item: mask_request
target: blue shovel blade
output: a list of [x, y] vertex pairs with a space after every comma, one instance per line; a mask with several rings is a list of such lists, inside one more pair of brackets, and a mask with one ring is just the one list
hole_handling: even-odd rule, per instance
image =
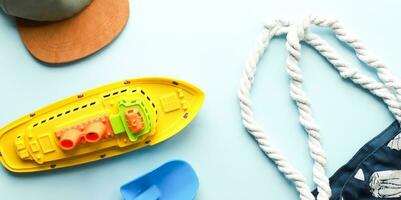
[[183, 161], [175, 160], [177, 161], [171, 161], [148, 173], [122, 186], [120, 190], [125, 200], [191, 200], [196, 196], [199, 186], [199, 180], [193, 168], [187, 163]]

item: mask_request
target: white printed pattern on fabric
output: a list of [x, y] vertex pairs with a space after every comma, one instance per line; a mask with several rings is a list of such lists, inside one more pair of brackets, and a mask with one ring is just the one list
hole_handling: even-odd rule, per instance
[[387, 146], [388, 147], [391, 149], [396, 150], [401, 150], [401, 133], [399, 134], [398, 135], [394, 137], [394, 139], [389, 142]]
[[354, 178], [355, 178], [361, 181], [365, 181], [365, 178], [364, 173], [362, 169], [359, 169], [355, 175]]
[[[300, 114], [300, 122], [304, 127], [309, 136], [309, 146], [314, 163], [313, 170], [313, 180], [317, 186], [318, 193], [317, 200], [328, 200], [331, 195], [331, 191], [327, 175], [325, 171], [326, 159], [325, 153], [321, 146], [319, 129], [313, 118], [309, 101], [302, 88], [303, 77], [298, 64], [301, 55], [300, 51], [301, 47], [300, 42], [302, 40], [309, 44], [321, 53], [339, 72], [342, 77], [351, 79], [354, 83], [368, 90], [373, 94], [383, 99], [394, 116], [400, 123], [401, 119], [401, 108], [399, 100], [401, 96], [401, 85], [399, 79], [393, 75], [381, 61], [375, 57], [371, 56], [361, 42], [353, 36], [347, 33], [343, 27], [337, 20], [312, 16], [308, 16], [299, 24], [292, 23], [284, 19], [277, 19], [266, 23], [264, 31], [259, 41], [257, 49], [247, 62], [243, 78], [241, 79], [239, 95], [241, 112], [241, 116], [243, 120], [243, 124], [251, 135], [253, 135], [259, 146], [285, 176], [294, 183], [297, 190], [299, 191], [301, 200], [315, 200], [315, 198], [311, 193], [305, 177], [300, 173], [285, 159], [277, 148], [272, 145], [266, 135], [253, 116], [251, 93], [252, 86], [256, 72], [257, 65], [273, 37], [287, 34], [287, 48], [289, 55], [287, 58], [287, 71], [291, 78], [290, 95], [296, 103]], [[332, 47], [317, 35], [309, 32], [309, 28], [312, 24], [322, 27], [328, 27], [334, 30], [337, 37], [354, 49], [359, 60], [376, 69], [379, 78], [382, 82], [378, 82], [374, 79], [363, 74], [356, 68], [352, 67], [342, 59]]]
[[388, 170], [386, 171], [381, 171], [373, 173], [371, 177], [370, 176], [370, 180], [369, 187], [370, 185], [372, 195], [377, 198], [394, 198], [401, 197], [401, 170]]

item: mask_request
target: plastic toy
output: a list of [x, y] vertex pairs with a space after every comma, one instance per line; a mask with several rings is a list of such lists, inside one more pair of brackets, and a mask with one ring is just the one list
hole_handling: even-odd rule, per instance
[[204, 99], [204, 93], [194, 86], [182, 81], [165, 78], [140, 78], [115, 83], [103, 86], [63, 100], [43, 108], [19, 119], [0, 129], [0, 161], [8, 170], [19, 173], [41, 171], [77, 165], [94, 161], [126, 153], [143, 147], [157, 144], [173, 136], [191, 122], [200, 109]]
[[177, 160], [175, 161], [171, 161], [148, 173], [143, 176], [124, 185], [120, 189], [121, 192], [125, 200], [187, 200], [194, 199], [198, 191], [199, 185], [198, 177], [192, 167], [187, 162]]

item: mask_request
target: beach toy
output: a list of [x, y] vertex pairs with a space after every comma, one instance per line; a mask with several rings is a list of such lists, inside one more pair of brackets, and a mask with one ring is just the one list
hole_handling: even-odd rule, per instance
[[148, 173], [122, 186], [120, 190], [125, 200], [189, 200], [194, 199], [198, 191], [199, 185], [198, 177], [192, 167], [187, 162], [176, 160], [175, 161], [171, 161]]
[[157, 144], [173, 136], [190, 123], [200, 109], [204, 99], [203, 91], [188, 83], [170, 78], [139, 78], [110, 84], [91, 90], [82, 93], [50, 105], [21, 118], [0, 129], [0, 161], [8, 170], [19, 173], [41, 171], [72, 166], [95, 161], [129, 152], [143, 147]]

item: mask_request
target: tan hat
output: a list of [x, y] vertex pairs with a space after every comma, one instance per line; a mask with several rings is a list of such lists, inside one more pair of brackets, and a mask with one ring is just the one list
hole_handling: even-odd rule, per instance
[[[9, 14], [19, 17], [23, 17], [28, 19], [17, 18], [17, 22], [21, 38], [26, 47], [32, 55], [43, 62], [52, 63], [64, 63], [78, 60], [96, 52], [110, 43], [117, 37], [124, 27], [128, 19], [129, 13], [129, 4], [128, 0], [48, 0], [0, 0], [3, 10]], [[47, 12], [40, 11], [34, 12], [23, 12], [19, 12], [21, 9], [13, 9], [14, 2], [23, 2], [21, 4], [27, 4], [27, 2], [36, 2], [51, 2], [40, 8], [45, 7]], [[33, 10], [39, 6], [26, 6], [25, 10]], [[58, 21], [49, 21], [51, 20], [60, 20]], [[22, 7], [20, 5], [16, 8]]]

